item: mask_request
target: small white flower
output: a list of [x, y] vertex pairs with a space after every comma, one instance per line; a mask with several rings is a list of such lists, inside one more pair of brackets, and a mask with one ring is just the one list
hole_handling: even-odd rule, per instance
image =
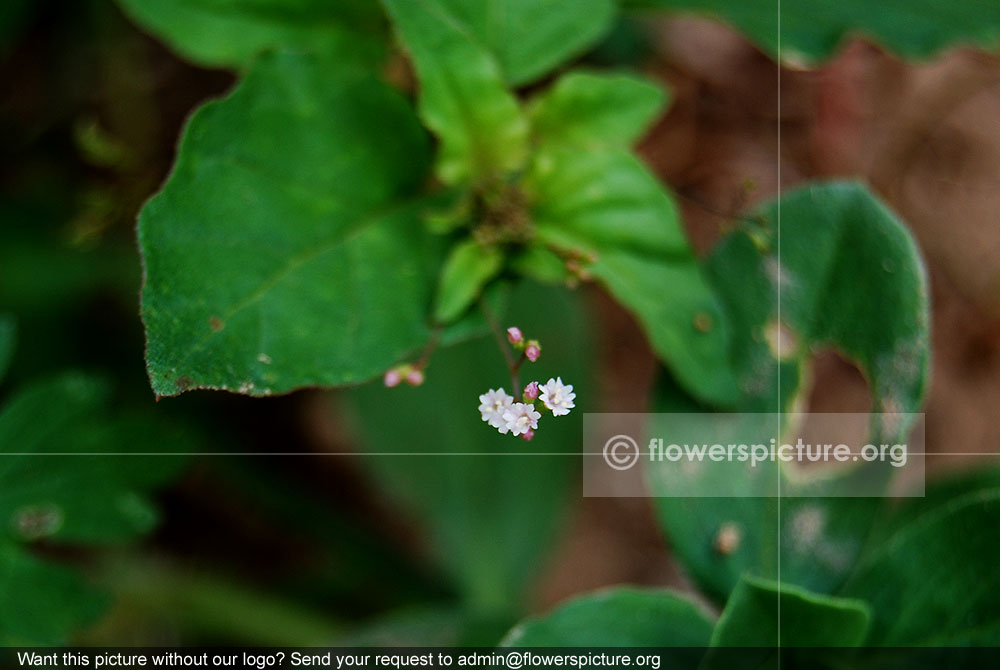
[[503, 418], [506, 424], [506, 428], [515, 436], [521, 435], [531, 430], [537, 429], [538, 421], [541, 416], [539, 412], [535, 410], [533, 404], [519, 403], [513, 403], [510, 407], [505, 410], [503, 414]]
[[488, 422], [490, 426], [498, 429], [502, 434], [506, 434], [509, 430], [503, 417], [506, 410], [511, 407], [513, 401], [513, 397], [507, 394], [504, 389], [500, 388], [495, 390], [491, 389], [486, 393], [479, 396], [480, 404], [478, 409], [481, 412], [482, 420]]
[[552, 411], [553, 416], [559, 416], [569, 414], [571, 408], [575, 407], [574, 400], [576, 395], [573, 391], [573, 385], [564, 385], [560, 377], [555, 379], [550, 378], [546, 384], [540, 386], [541, 393], [539, 397], [546, 407]]

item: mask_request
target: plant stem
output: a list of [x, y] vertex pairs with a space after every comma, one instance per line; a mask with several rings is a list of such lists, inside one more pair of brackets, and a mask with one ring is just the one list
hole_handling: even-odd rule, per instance
[[521, 390], [519, 378], [519, 370], [524, 358], [523, 354], [520, 359], [515, 359], [508, 347], [503, 331], [493, 313], [481, 295], [479, 299], [479, 304], [489, 327], [492, 332], [510, 373], [513, 390], [513, 395], [516, 400], [521, 401]]

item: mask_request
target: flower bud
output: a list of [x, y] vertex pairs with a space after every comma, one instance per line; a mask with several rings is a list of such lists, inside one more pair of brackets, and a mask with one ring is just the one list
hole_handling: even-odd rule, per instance
[[527, 441], [531, 441], [535, 434], [533, 430], [529, 429], [527, 431], [523, 432], [520, 436], [523, 440]]
[[406, 375], [406, 382], [412, 386], [419, 386], [423, 384], [424, 380], [424, 375], [422, 370], [414, 368]]
[[533, 401], [538, 397], [539, 393], [539, 386], [537, 381], [533, 381], [525, 387], [523, 394], [524, 401]]
[[532, 362], [536, 362], [540, 355], [540, 344], [535, 340], [529, 340], [525, 348], [525, 357]]
[[516, 326], [512, 326], [507, 329], [507, 334], [508, 340], [511, 344], [515, 346], [519, 345], [523, 343], [523, 335], [520, 329]]
[[384, 385], [389, 388], [399, 385], [402, 380], [402, 377], [398, 368], [393, 368], [386, 372], [384, 376]]

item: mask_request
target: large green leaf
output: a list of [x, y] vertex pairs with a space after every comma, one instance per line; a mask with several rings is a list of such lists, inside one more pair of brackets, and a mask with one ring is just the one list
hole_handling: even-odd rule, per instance
[[775, 647], [779, 645], [792, 647], [827, 647], [858, 646], [864, 639], [869, 626], [870, 612], [864, 601], [815, 594], [792, 584], [745, 576], [731, 595], [712, 635], [711, 646], [728, 646], [745, 647], [758, 646]]
[[416, 207], [398, 201], [418, 188], [426, 174], [428, 141], [405, 101], [370, 75], [346, 71], [323, 59], [281, 52], [261, 59], [231, 96], [198, 109], [185, 131], [175, 168], [163, 190], [148, 203], [140, 215], [139, 236], [146, 267], [141, 313], [147, 329], [147, 364], [153, 388], [158, 395], [174, 395], [191, 388], [217, 388], [257, 395], [285, 392], [303, 386], [344, 384], [372, 378], [424, 343], [428, 336], [428, 313], [439, 254], [428, 247]]
[[[515, 647], [706, 647], [711, 637], [714, 621], [707, 611], [688, 597], [670, 590], [617, 587], [596, 592], [572, 599], [547, 614], [525, 620], [508, 633], [503, 645]], [[690, 649], [686, 654], [676, 655], [666, 652], [675, 662], [688, 665], [701, 654], [701, 649]]]
[[708, 261], [709, 273], [726, 307], [735, 335], [733, 357], [746, 411], [776, 411], [779, 382], [782, 394], [780, 411], [787, 411], [802, 391], [809, 357], [818, 348], [834, 347], [860, 365], [869, 382], [874, 412], [906, 413], [919, 411], [925, 394], [929, 363], [928, 294], [927, 281], [917, 246], [901, 221], [864, 186], [850, 182], [828, 182], [808, 185], [785, 194], [761, 208], [756, 221], [723, 239]]
[[[538, 238], [568, 254], [580, 256], [587, 271], [599, 281], [640, 320], [656, 353], [669, 365], [684, 385], [702, 398], [717, 403], [735, 402], [734, 387], [727, 360], [728, 330], [724, 316], [683, 235], [676, 206], [663, 188], [635, 156], [626, 150], [614, 148], [582, 152], [553, 140], [539, 153], [529, 174], [528, 187], [535, 204], [534, 215]], [[619, 127], [612, 136], [627, 137]]]
[[447, 184], [470, 181], [491, 181], [503, 173], [518, 169], [526, 159], [528, 124], [515, 97], [507, 88], [498, 61], [469, 31], [442, 0], [383, 0], [415, 65], [420, 83], [419, 109], [424, 122], [441, 139], [437, 167], [438, 176]]
[[[581, 413], [589, 403], [587, 326], [581, 302], [561, 289], [524, 284], [515, 291], [504, 326], [518, 325], [527, 336], [540, 339], [544, 351], [537, 363], [526, 363], [521, 372], [521, 383], [560, 376], [577, 391], [576, 408], [569, 416], [543, 416], [532, 442], [501, 434], [480, 419], [478, 395], [502, 386], [511, 391], [510, 378], [493, 338], [480, 338], [435, 353], [426, 372], [426, 381], [420, 388], [370, 386], [359, 388], [345, 398], [356, 407], [360, 432], [358, 440], [369, 454], [363, 461], [386, 494], [415, 516], [414, 521], [429, 534], [433, 561], [446, 572], [454, 588], [471, 610], [498, 612], [518, 611], [541, 558], [558, 537], [571, 486], [576, 479], [581, 431]], [[410, 454], [377, 456], [383, 452]]]
[[632, 5], [692, 11], [713, 15], [728, 21], [764, 50], [775, 56], [780, 52], [782, 58], [813, 63], [828, 57], [843, 43], [845, 37], [860, 34], [871, 37], [906, 57], [928, 57], [953, 44], [969, 43], [992, 48], [1000, 39], [1000, 5], [980, 0], [959, 0], [943, 4], [935, 0], [897, 0], [875, 3], [864, 0], [801, 0], [781, 3], [776, 0], [633, 0]]
[[861, 559], [855, 572], [842, 590], [843, 595], [867, 599], [871, 604], [874, 614], [872, 630], [865, 644], [879, 646], [907, 646], [1000, 645], [1000, 608], [996, 596], [1000, 586], [1000, 571], [996, 570], [996, 548], [997, 528], [1000, 521], [1000, 488], [970, 494], [929, 512], [902, 528]]
[[[709, 260], [709, 271], [728, 312], [734, 338], [733, 354], [744, 410], [777, 412], [779, 374], [784, 412], [801, 392], [810, 354], [816, 347], [833, 346], [860, 363], [873, 389], [874, 411], [916, 412], [925, 392], [929, 353], [927, 289], [922, 264], [912, 239], [899, 221], [861, 185], [837, 182], [800, 188], [780, 199], [780, 262], [777, 230], [779, 201], [764, 206], [755, 220], [722, 241]], [[773, 579], [778, 575], [779, 531], [781, 576], [816, 591], [831, 592], [843, 582], [869, 535], [881, 504], [878, 498], [822, 498], [827, 485], [842, 483], [844, 479], [794, 486], [773, 462], [753, 468], [741, 463], [715, 463], [692, 470], [654, 462], [647, 471], [659, 517], [675, 551], [695, 579], [710, 595], [723, 600], [745, 571]], [[703, 409], [685, 400], [676, 388], [669, 388], [659, 400], [659, 411], [697, 412]], [[717, 538], [723, 530], [741, 539], [731, 551], [718, 551]], [[744, 499], [701, 497], [699, 492], [730, 490]], [[884, 474], [886, 468], [845, 473], [844, 478]], [[779, 477], [786, 498], [775, 500]], [[778, 322], [779, 290], [781, 318]]]
[[199, 65], [221, 67], [247, 66], [261, 52], [281, 47], [294, 47], [348, 59], [371, 60], [379, 53], [378, 38], [381, 26], [381, 13], [376, 3], [365, 0], [340, 0], [333, 2], [321, 0], [158, 0], [118, 0], [126, 14], [140, 26], [164, 40], [181, 55]]
[[611, 28], [616, 10], [613, 0], [473, 0], [442, 0], [454, 17], [462, 23], [463, 28], [469, 32], [496, 57], [508, 82], [514, 85], [521, 85], [538, 78], [570, 58], [578, 55], [598, 40]]

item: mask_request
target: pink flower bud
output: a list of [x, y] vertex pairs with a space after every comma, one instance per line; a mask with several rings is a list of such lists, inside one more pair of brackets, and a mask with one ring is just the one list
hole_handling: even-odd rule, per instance
[[539, 344], [536, 340], [532, 340], [527, 343], [525, 350], [525, 357], [532, 362], [535, 362], [539, 358], [541, 349]]
[[397, 367], [386, 372], [384, 376], [384, 385], [389, 388], [399, 385], [402, 380], [401, 375]]
[[515, 346], [521, 344], [523, 341], [523, 335], [519, 328], [515, 326], [513, 326], [507, 329], [507, 336], [510, 343]]
[[419, 386], [423, 384], [424, 380], [424, 375], [421, 369], [412, 369], [406, 376], [406, 382], [412, 386]]
[[531, 441], [535, 434], [533, 430], [529, 429], [524, 432], [520, 436], [523, 440], [527, 441]]
[[533, 401], [538, 397], [539, 393], [539, 386], [537, 381], [533, 381], [527, 385], [524, 390], [523, 395], [524, 400], [529, 401]]

